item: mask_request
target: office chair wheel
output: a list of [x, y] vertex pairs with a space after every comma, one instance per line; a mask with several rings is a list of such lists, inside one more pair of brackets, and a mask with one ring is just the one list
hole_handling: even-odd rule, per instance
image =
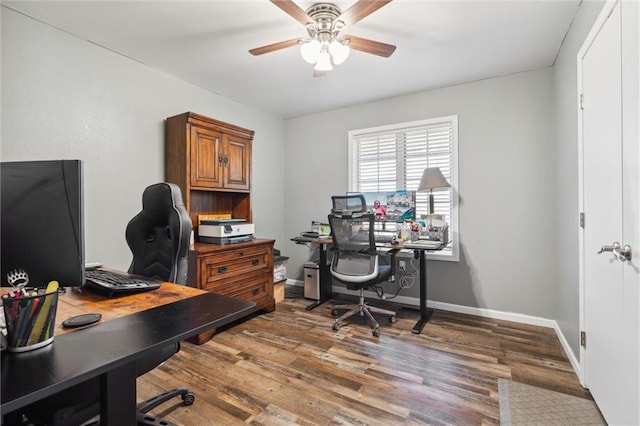
[[193, 392], [189, 392], [183, 395], [182, 396], [182, 401], [183, 401], [182, 405], [184, 406], [188, 406], [192, 405], [195, 401], [195, 395]]
[[378, 328], [372, 330], [372, 334], [374, 337], [378, 337], [380, 336], [380, 332]]
[[338, 331], [340, 329], [340, 325], [338, 323], [334, 323], [333, 326], [333, 331]]
[[397, 319], [395, 315], [393, 315], [389, 317], [389, 322], [392, 323], [396, 323], [397, 321]]
[[337, 309], [333, 309], [331, 312], [332, 316], [337, 317], [339, 315], [339, 311]]

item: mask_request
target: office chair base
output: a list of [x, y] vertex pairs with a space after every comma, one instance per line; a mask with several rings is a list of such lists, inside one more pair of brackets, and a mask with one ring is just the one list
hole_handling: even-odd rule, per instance
[[150, 399], [138, 404], [137, 407], [137, 411], [140, 413], [146, 413], [167, 401], [168, 401], [177, 396], [181, 396], [183, 402], [182, 403], [183, 406], [188, 406], [193, 404], [195, 400], [195, 396], [189, 389], [185, 388], [177, 388], [157, 395]]
[[366, 316], [370, 321], [372, 325], [372, 333], [374, 337], [379, 337], [380, 334], [379, 329], [379, 325], [372, 313], [376, 313], [389, 316], [389, 321], [394, 324], [397, 320], [395, 312], [388, 310], [371, 306], [368, 305], [364, 300], [364, 290], [361, 290], [360, 300], [358, 304], [344, 305], [336, 305], [332, 310], [332, 315], [337, 316], [339, 310], [347, 309], [348, 311], [336, 319], [333, 326], [333, 331], [338, 331], [340, 327], [340, 321], [355, 315]]

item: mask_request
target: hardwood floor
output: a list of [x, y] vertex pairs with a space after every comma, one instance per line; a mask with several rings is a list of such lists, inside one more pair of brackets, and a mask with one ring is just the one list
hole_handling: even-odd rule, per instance
[[552, 329], [441, 311], [437, 311], [418, 336], [410, 331], [419, 316], [417, 311], [386, 304], [397, 312], [398, 321], [392, 325], [380, 317], [381, 337], [374, 337], [362, 318], [352, 318], [336, 332], [332, 331], [331, 301], [311, 311], [304, 309], [311, 302], [300, 297], [288, 297], [271, 313], [259, 315], [215, 335], [212, 340], [201, 346], [184, 343], [181, 351], [160, 367], [138, 379], [138, 397], [143, 399], [174, 387], [187, 386], [196, 393], [196, 403], [183, 408], [177, 399], [158, 408], [153, 413], [180, 425], [285, 424], [409, 425], [436, 424], [499, 425], [497, 379], [504, 378], [586, 398], [591, 396], [581, 386]]

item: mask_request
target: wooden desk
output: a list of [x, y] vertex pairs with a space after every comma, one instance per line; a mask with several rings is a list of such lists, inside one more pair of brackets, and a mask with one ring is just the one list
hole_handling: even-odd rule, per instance
[[[65, 294], [60, 295], [56, 319], [55, 341], [50, 345], [29, 352], [17, 353], [3, 352], [1, 360], [1, 403], [0, 410], [3, 415], [16, 410], [82, 382], [97, 377], [101, 379], [101, 393], [100, 412], [102, 425], [132, 425], [136, 423], [136, 380], [135, 361], [167, 345], [180, 341], [214, 327], [218, 327], [240, 318], [255, 309], [255, 303], [166, 282], [157, 290], [120, 297], [109, 298], [89, 292], [79, 293], [69, 289]], [[69, 330], [61, 328], [60, 323], [68, 317], [89, 312], [100, 312], [103, 316], [102, 322], [81, 329]]]
[[[414, 258], [419, 258], [419, 262], [420, 284], [419, 289], [420, 293], [419, 300], [420, 319], [416, 323], [412, 329], [412, 333], [416, 334], [420, 334], [424, 326], [433, 314], [433, 309], [427, 307], [427, 266], [425, 252], [441, 250], [445, 245], [435, 249], [429, 248], [404, 248], [401, 243], [396, 245], [386, 244], [377, 244], [377, 247], [386, 249], [396, 252], [405, 249], [414, 251]], [[330, 270], [330, 265], [327, 264], [327, 247], [332, 244], [332, 239], [319, 239], [313, 238], [295, 237], [290, 240], [300, 244], [310, 243], [319, 245], [320, 259], [319, 270], [320, 278], [319, 299], [305, 308], [311, 310], [332, 298], [332, 282]]]

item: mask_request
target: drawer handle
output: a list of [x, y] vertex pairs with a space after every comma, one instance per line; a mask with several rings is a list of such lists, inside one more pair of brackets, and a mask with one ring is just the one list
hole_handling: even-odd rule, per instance
[[259, 288], [256, 288], [252, 290], [252, 295], [254, 295], [254, 296], [259, 294]]
[[227, 271], [227, 267], [225, 266], [220, 266], [222, 267], [218, 267], [218, 271], [219, 273], [223, 273]]
[[259, 259], [253, 259], [252, 261], [252, 265], [258, 265], [259, 263]]

